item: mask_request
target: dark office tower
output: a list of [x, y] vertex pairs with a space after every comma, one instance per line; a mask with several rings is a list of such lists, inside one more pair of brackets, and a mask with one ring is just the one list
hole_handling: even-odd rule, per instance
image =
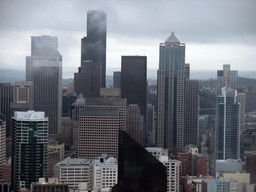
[[191, 80], [187, 79], [186, 81], [185, 92], [185, 121], [184, 140], [184, 145], [186, 146], [192, 144], [196, 146], [198, 146], [199, 142], [198, 140], [199, 138], [199, 129], [198, 125], [199, 109], [199, 105], [198, 86], [198, 81], [196, 80]]
[[12, 86], [8, 83], [0, 83], [0, 113], [4, 114], [6, 118], [6, 137], [12, 136], [11, 135], [11, 123], [10, 108], [10, 104], [13, 100], [13, 86]]
[[113, 87], [116, 88], [121, 88], [121, 71], [114, 71], [113, 74]]
[[240, 126], [239, 122], [240, 108], [240, 104], [237, 99], [237, 91], [230, 88], [222, 87], [222, 94], [218, 96], [217, 101], [216, 112], [215, 135], [215, 159], [236, 159], [240, 158]]
[[238, 71], [236, 70], [230, 70], [230, 65], [228, 64], [224, 64], [223, 66], [223, 70], [217, 70], [217, 95], [220, 95], [221, 93], [221, 88], [224, 87], [229, 87], [235, 90], [237, 90], [237, 85]]
[[26, 111], [28, 112], [15, 112], [13, 119], [13, 135], [12, 158], [12, 179], [13, 191], [19, 191], [20, 184], [29, 189], [31, 182], [36, 182], [39, 178], [43, 178], [47, 177], [47, 151], [48, 129], [48, 118], [45, 117], [45, 112]]
[[81, 64], [86, 60], [90, 60], [94, 62], [100, 63], [101, 69], [101, 87], [105, 87], [106, 75], [106, 13], [102, 11], [94, 10], [87, 12], [87, 37], [82, 38], [81, 43]]
[[62, 57], [58, 50], [58, 42], [57, 37], [43, 36], [31, 36], [31, 56], [26, 57], [26, 81], [33, 81], [33, 89], [34, 109], [37, 111], [44, 111], [49, 118], [49, 134], [57, 134], [60, 129], [61, 123], [62, 101]]
[[141, 115], [143, 115], [145, 120], [146, 116], [147, 100], [147, 57], [145, 56], [122, 56], [121, 77], [121, 97], [127, 99], [127, 104], [136, 104], [139, 106]]
[[62, 97], [62, 117], [71, 117], [72, 110], [71, 107], [74, 102], [75, 104], [76, 99], [77, 101], [77, 96], [74, 92], [73, 94], [66, 95]]
[[99, 98], [100, 96], [100, 90], [101, 84], [100, 86], [101, 80], [101, 67], [99, 62], [85, 61], [81, 64], [81, 67], [77, 70], [79, 70], [78, 73], [74, 73], [74, 92], [78, 95], [82, 94], [85, 98]]
[[185, 108], [185, 90], [186, 80], [188, 76], [185, 72], [187, 72], [187, 69], [185, 69], [185, 44], [180, 42], [173, 33], [171, 35], [165, 42], [160, 44], [160, 57], [158, 75], [158, 91], [157, 89], [158, 97], [158, 125], [157, 146], [160, 147], [169, 149], [176, 147], [182, 150], [184, 146], [184, 130]]
[[145, 149], [141, 146], [124, 131], [119, 130], [119, 140], [118, 157], [119, 155], [118, 162], [118, 184], [113, 187], [111, 191], [115, 192], [167, 192], [167, 171], [166, 167], [153, 156]]

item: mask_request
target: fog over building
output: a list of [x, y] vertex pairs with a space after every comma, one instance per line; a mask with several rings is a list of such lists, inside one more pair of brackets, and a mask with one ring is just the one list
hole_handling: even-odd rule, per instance
[[31, 36], [31, 56], [26, 56], [26, 81], [33, 81], [33, 92], [34, 106], [34, 110], [39, 111], [45, 111], [46, 116], [49, 117], [49, 134], [57, 134], [60, 128], [61, 124], [62, 102], [62, 57], [58, 50], [58, 42], [57, 37], [45, 36]]
[[98, 10], [90, 10], [87, 14], [87, 36], [81, 39], [81, 65], [85, 60], [90, 60], [94, 62], [100, 63], [101, 79], [100, 87], [105, 87], [106, 75], [106, 13], [102, 11]]

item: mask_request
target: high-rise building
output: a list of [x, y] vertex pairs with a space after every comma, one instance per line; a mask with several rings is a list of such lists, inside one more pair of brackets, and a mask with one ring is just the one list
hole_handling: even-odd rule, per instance
[[2, 171], [2, 165], [5, 164], [6, 160], [6, 125], [5, 116], [2, 114], [0, 114], [0, 176], [1, 180], [3, 178]]
[[146, 142], [146, 146], [148, 147], [152, 147], [156, 146], [156, 117], [155, 106], [151, 104], [148, 104], [147, 109], [147, 123], [145, 136]]
[[57, 37], [43, 36], [31, 36], [31, 56], [26, 57], [26, 81], [33, 81], [33, 92], [34, 106], [34, 110], [39, 111], [44, 111], [49, 118], [49, 134], [58, 134], [61, 124], [62, 102], [62, 57], [58, 50], [58, 44]]
[[89, 158], [93, 159], [105, 154], [109, 156], [117, 158], [118, 154], [118, 129], [125, 130], [126, 128], [126, 99], [106, 99], [90, 98], [86, 98], [84, 106], [80, 106], [79, 112], [78, 127], [78, 158]]
[[75, 73], [74, 76], [74, 92], [78, 95], [82, 94], [84, 97], [89, 98], [99, 98], [100, 94], [101, 82], [101, 66], [99, 62], [85, 61], [83, 61], [83, 62], [79, 68], [79, 69], [78, 73]]
[[218, 96], [217, 100], [216, 113], [215, 136], [215, 159], [236, 159], [240, 158], [240, 122], [239, 124], [240, 116], [240, 104], [237, 99], [237, 91], [230, 88], [222, 87], [222, 94]]
[[198, 81], [196, 80], [191, 80], [187, 79], [186, 81], [185, 90], [185, 122], [184, 141], [184, 145], [186, 146], [191, 144], [197, 146], [199, 145], [199, 126], [198, 122], [199, 112], [199, 97], [198, 93], [199, 89], [198, 88]]
[[30, 183], [35, 182], [40, 178], [47, 177], [47, 151], [48, 129], [48, 118], [46, 117], [44, 112], [26, 111], [28, 112], [15, 112], [13, 119], [13, 139], [12, 162], [12, 179], [13, 191], [18, 191], [20, 184], [24, 185], [26, 188], [30, 188]]
[[6, 137], [12, 136], [11, 135], [11, 120], [10, 109], [10, 105], [13, 100], [13, 85], [12, 87], [10, 83], [0, 83], [0, 113], [4, 114], [5, 115], [6, 123]]
[[240, 111], [240, 126], [241, 128], [245, 128], [245, 119], [246, 113], [245, 115], [246, 109], [246, 92], [244, 90], [240, 89], [236, 90], [238, 91], [238, 102], [239, 102], [241, 106]]
[[250, 155], [245, 157], [245, 163], [246, 161], [245, 167], [245, 171], [249, 173], [250, 173], [250, 182], [252, 183], [256, 183], [256, 154], [252, 155]]
[[158, 102], [157, 129], [158, 127], [157, 136], [157, 146], [166, 148], [170, 150], [177, 147], [180, 151], [184, 148], [186, 144], [197, 144], [198, 134], [198, 94], [198, 85], [197, 81], [189, 80], [189, 74], [190, 68], [189, 64], [185, 64], [185, 44], [180, 42], [173, 33], [165, 42], [160, 44], [160, 57], [158, 75], [157, 74], [158, 82]]
[[127, 100], [127, 104], [136, 104], [139, 106], [140, 110], [140, 114], [144, 117], [142, 119], [143, 123], [142, 138], [143, 147], [145, 144], [145, 126], [146, 122], [147, 106], [147, 57], [145, 56], [122, 56], [121, 73], [121, 98], [126, 98]]
[[81, 41], [81, 65], [85, 60], [90, 60], [94, 62], [100, 63], [101, 79], [100, 85], [101, 87], [105, 87], [106, 75], [106, 13], [102, 11], [98, 10], [90, 10], [87, 14], [87, 37], [82, 38]]
[[223, 66], [223, 70], [217, 70], [217, 95], [220, 95], [221, 93], [221, 88], [224, 87], [229, 87], [235, 90], [237, 90], [237, 85], [238, 71], [236, 70], [230, 70], [230, 65], [228, 64], [224, 64]]
[[145, 120], [146, 116], [147, 100], [147, 57], [145, 56], [122, 56], [121, 73], [121, 97], [127, 99], [127, 104], [136, 104], [139, 106], [141, 115], [143, 115]]
[[71, 117], [72, 110], [71, 108], [72, 104], [76, 101], [77, 97], [77, 96], [74, 92], [73, 94], [69, 94], [64, 96], [62, 96], [62, 117]]
[[121, 71], [114, 71], [113, 74], [113, 87], [116, 88], [121, 88]]
[[142, 131], [143, 131], [141, 122], [140, 109], [138, 105], [136, 104], [130, 104], [127, 108], [127, 112], [126, 131], [131, 137], [141, 145], [143, 145], [142, 140], [142, 135], [143, 135]]

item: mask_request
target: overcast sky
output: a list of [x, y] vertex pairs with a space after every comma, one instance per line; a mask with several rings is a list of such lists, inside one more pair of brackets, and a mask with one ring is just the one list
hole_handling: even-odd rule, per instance
[[121, 55], [143, 55], [147, 56], [148, 68], [158, 68], [159, 52], [159, 44], [164, 42], [170, 36], [172, 31], [181, 42], [186, 44], [186, 62], [191, 64], [191, 70], [213, 70], [222, 69], [222, 64], [231, 64], [231, 69], [236, 70], [250, 70], [255, 71], [256, 63], [256, 0], [227, 0], [223, 1], [217, 0], [205, 1], [179, 0], [106, 0], [42, 0], [38, 1], [28, 0], [2, 0], [0, 3], [0, 68], [10, 68], [14, 69], [25, 70], [25, 57], [30, 56], [31, 46], [31, 36], [49, 35], [58, 37], [59, 46], [59, 50], [63, 57], [63, 76], [67, 77], [67, 69], [71, 72], [76, 72], [79, 65], [80, 67], [81, 47], [81, 38], [86, 35], [86, 23], [88, 10], [101, 10], [107, 13], [107, 67], [121, 68]]

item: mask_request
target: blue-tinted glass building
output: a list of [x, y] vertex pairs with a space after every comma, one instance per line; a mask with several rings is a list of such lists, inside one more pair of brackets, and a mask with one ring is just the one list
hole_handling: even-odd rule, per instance
[[217, 96], [216, 116], [215, 131], [215, 159], [236, 159], [240, 158], [240, 122], [239, 124], [240, 118], [240, 104], [237, 99], [237, 91], [230, 88], [223, 87], [221, 91], [221, 95]]

